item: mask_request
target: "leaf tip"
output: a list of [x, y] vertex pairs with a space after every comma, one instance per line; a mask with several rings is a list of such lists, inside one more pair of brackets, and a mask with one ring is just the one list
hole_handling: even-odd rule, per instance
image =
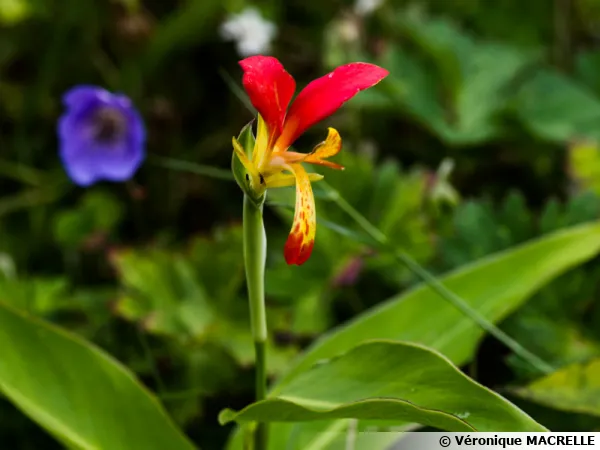
[[219, 424], [223, 426], [231, 422], [235, 419], [236, 413], [236, 412], [228, 408], [226, 408], [219, 413], [218, 420]]

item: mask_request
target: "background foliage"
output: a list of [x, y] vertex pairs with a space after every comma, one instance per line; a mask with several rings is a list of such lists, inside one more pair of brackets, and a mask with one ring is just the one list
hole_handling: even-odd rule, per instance
[[[428, 344], [445, 354], [483, 385], [501, 391], [540, 423], [553, 430], [599, 430], [600, 402], [597, 385], [574, 382], [582, 377], [598, 379], [600, 344], [598, 230], [569, 228], [598, 218], [600, 211], [600, 3], [596, 0], [544, 0], [491, 2], [484, 0], [386, 0], [370, 14], [358, 14], [350, 1], [204, 0], [92, 0], [0, 0], [0, 298], [10, 311], [0, 315], [3, 349], [21, 336], [20, 314], [34, 315], [91, 341], [133, 371], [159, 398], [171, 418], [195, 444], [206, 449], [222, 449], [233, 426], [218, 424], [218, 412], [227, 407], [238, 411], [252, 401], [253, 351], [248, 322], [241, 248], [241, 192], [232, 181], [176, 169], [185, 161], [228, 169], [231, 163], [231, 138], [253, 117], [239, 94], [239, 55], [234, 44], [222, 38], [218, 28], [231, 15], [253, 5], [278, 28], [271, 50], [302, 85], [345, 61], [362, 60], [380, 64], [392, 74], [376, 88], [362, 93], [328, 121], [344, 137], [344, 150], [337, 160], [347, 168], [345, 172], [323, 171], [328, 185], [315, 186], [320, 226], [313, 256], [303, 267], [287, 267], [281, 251], [290, 225], [293, 189], [269, 193], [266, 218], [269, 247], [267, 278], [270, 376], [272, 380], [316, 359], [297, 360], [298, 354], [329, 330], [351, 319], [355, 326], [310, 348], [317, 355], [346, 339], [396, 338]], [[64, 90], [81, 83], [100, 85], [129, 94], [145, 117], [149, 135], [147, 160], [133, 181], [82, 189], [70, 184], [57, 158], [56, 123]], [[417, 277], [379, 247], [332, 201], [330, 186], [386, 235], [391, 248], [405, 251], [437, 276], [461, 268], [447, 283], [487, 318], [557, 370], [545, 378], [437, 296], [412, 290]], [[11, 396], [9, 377], [0, 363], [0, 443], [14, 449], [61, 449], [55, 438], [78, 441], [69, 431], [52, 437], [30, 419], [48, 425]], [[567, 229], [564, 240], [551, 240], [496, 264], [485, 258], [550, 233]], [[388, 336], [369, 308], [404, 299], [390, 319]], [[67, 338], [58, 344], [81, 363], [99, 357]], [[18, 361], [43, 344], [31, 335], [5, 359]], [[324, 138], [325, 124], [302, 136], [296, 146], [304, 151]], [[64, 389], [96, 389], [68, 372]], [[458, 321], [466, 327], [461, 341], [449, 335], [448, 325]], [[163, 414], [148, 403], [148, 414]], [[282, 426], [274, 437], [290, 431]]]

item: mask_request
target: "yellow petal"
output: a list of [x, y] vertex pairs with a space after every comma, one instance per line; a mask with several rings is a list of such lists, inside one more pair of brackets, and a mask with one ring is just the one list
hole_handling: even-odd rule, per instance
[[[276, 188], [292, 186], [296, 184], [296, 179], [295, 175], [281, 172], [272, 175], [265, 178], [265, 181], [267, 188]], [[321, 175], [316, 173], [309, 173], [308, 175], [310, 182], [315, 182], [325, 178]]]
[[232, 139], [233, 148], [238, 158], [246, 170], [248, 176], [248, 180], [252, 189], [256, 190], [263, 189], [264, 189], [264, 181], [260, 175], [257, 168], [253, 163], [247, 156], [243, 148], [237, 139], [234, 136]]
[[336, 155], [342, 148], [342, 141], [340, 136], [336, 129], [330, 128], [328, 130], [328, 135], [325, 141], [316, 146], [312, 152], [305, 157], [304, 162], [314, 164], [325, 166], [335, 169], [343, 170], [343, 166], [326, 160], [325, 159]]
[[287, 167], [293, 172], [296, 179], [296, 201], [294, 218], [291, 231], [286, 242], [284, 250], [284, 255], [287, 263], [301, 265], [309, 258], [313, 248], [316, 231], [316, 214], [314, 198], [310, 180], [308, 174], [300, 164], [294, 164]]
[[257, 133], [254, 150], [253, 151], [252, 160], [257, 167], [261, 167], [268, 159], [268, 147], [269, 143], [268, 130], [265, 122], [260, 114], [258, 114], [257, 127]]

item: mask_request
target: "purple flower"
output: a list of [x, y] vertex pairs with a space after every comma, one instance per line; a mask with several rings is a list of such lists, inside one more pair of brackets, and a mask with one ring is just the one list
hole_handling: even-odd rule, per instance
[[64, 95], [63, 102], [67, 109], [59, 120], [58, 131], [60, 142], [60, 155], [66, 171], [74, 183], [83, 186], [88, 186], [100, 180], [125, 181], [132, 177], [145, 157], [145, 127], [142, 119], [129, 98], [123, 95], [111, 93], [99, 87], [82, 85], [72, 89]]

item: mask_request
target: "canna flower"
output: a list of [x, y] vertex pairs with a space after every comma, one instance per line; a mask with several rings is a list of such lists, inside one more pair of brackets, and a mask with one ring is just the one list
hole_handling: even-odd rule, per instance
[[344, 168], [328, 159], [341, 151], [342, 142], [339, 134], [334, 128], [329, 128], [327, 138], [307, 154], [290, 151], [290, 147], [308, 128], [329, 116], [360, 91], [372, 87], [388, 75], [388, 71], [375, 65], [364, 63], [353, 63], [341, 66], [330, 73], [313, 81], [302, 90], [288, 109], [296, 87], [294, 79], [274, 57], [253, 56], [239, 62], [244, 72], [243, 85], [252, 103], [258, 112], [256, 139], [252, 155], [248, 157], [237, 139], [232, 139], [235, 153], [245, 168], [248, 188], [258, 198], [268, 189], [296, 185], [296, 197], [295, 212], [291, 231], [285, 245], [284, 254], [287, 263], [300, 265], [307, 261], [313, 249], [316, 230], [316, 214], [311, 182], [324, 178], [320, 174], [307, 173], [301, 163], [315, 164], [335, 169]]
[[59, 121], [58, 130], [60, 145], [60, 154], [65, 170], [74, 183], [83, 186], [88, 186], [100, 180], [123, 181], [130, 179], [143, 161], [145, 154], [145, 127], [142, 119], [129, 98], [121, 94], [113, 94], [101, 88], [92, 86], [77, 86], [66, 93], [63, 98], [63, 102], [67, 109]]

